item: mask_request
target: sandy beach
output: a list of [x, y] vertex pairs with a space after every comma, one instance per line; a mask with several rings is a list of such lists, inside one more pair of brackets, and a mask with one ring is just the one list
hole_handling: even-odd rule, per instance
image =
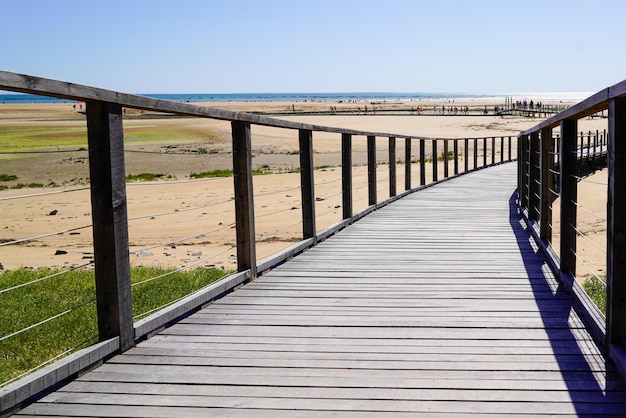
[[[235, 269], [234, 228], [232, 178], [191, 179], [190, 174], [232, 168], [230, 123], [221, 121], [167, 116], [155, 117], [128, 109], [124, 123], [126, 146], [126, 170], [128, 174], [162, 173], [164, 180], [127, 183], [131, 264], [170, 267], [214, 266]], [[57, 187], [29, 188], [0, 190], [0, 204], [3, 213], [0, 223], [0, 242], [26, 240], [20, 244], [0, 246], [0, 261], [5, 269], [52, 266], [67, 267], [89, 264], [93, 255], [88, 180], [85, 119], [70, 103], [60, 104], [0, 105], [0, 133], [31, 129], [44, 145], [41, 153], [17, 154], [18, 143], [0, 156], [0, 174], [17, 175], [17, 180], [0, 182], [9, 187], [18, 183], [52, 185]], [[420, 137], [461, 138], [514, 136], [537, 123], [540, 119], [509, 116], [410, 114], [406, 104], [379, 104], [377, 114], [358, 112], [359, 103], [336, 103], [337, 113], [324, 115], [315, 113], [329, 110], [329, 103], [211, 103], [215, 107], [254, 112], [279, 113], [278, 118], [321, 125]], [[272, 173], [254, 176], [258, 259], [262, 259], [299, 240], [301, 235], [298, 144], [297, 131], [252, 126], [253, 167]], [[340, 134], [314, 133], [317, 226], [319, 231], [341, 220]], [[354, 211], [359, 211], [367, 206], [366, 138], [354, 137]], [[389, 196], [387, 138], [378, 138], [377, 145], [379, 201]], [[587, 181], [584, 186], [585, 205], [600, 212], [606, 204], [606, 188]], [[579, 131], [606, 129], [606, 119], [587, 119], [579, 122]], [[604, 257], [585, 249], [591, 267], [604, 269]], [[66, 147], [62, 144], [69, 132], [84, 139], [81, 147]], [[603, 233], [601, 224], [581, 217], [581, 222], [597, 236]], [[492, 107], [495, 103], [473, 100], [455, 106]], [[404, 168], [398, 165], [398, 192], [404, 189]], [[425, 109], [446, 105], [445, 100], [419, 103]], [[398, 139], [397, 158], [404, 159], [404, 143]], [[418, 184], [418, 164], [414, 164], [412, 184]], [[439, 176], [443, 178], [443, 165], [439, 163]], [[419, 151], [413, 146], [413, 158]]]

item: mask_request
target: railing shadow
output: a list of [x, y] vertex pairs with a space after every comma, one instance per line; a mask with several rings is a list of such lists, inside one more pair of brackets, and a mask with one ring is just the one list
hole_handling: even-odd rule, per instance
[[517, 204], [517, 191], [509, 198], [510, 216], [510, 224], [515, 236], [538, 310], [563, 382], [566, 386], [577, 414], [624, 414], [623, 406], [618, 406], [615, 402], [623, 402], [626, 398], [623, 392], [626, 387], [621, 381], [612, 362], [607, 360], [590, 336], [582, 337], [583, 333], [587, 333], [586, 329], [581, 329], [585, 320], [577, 314], [574, 307], [574, 299], [554, 276], [548, 265], [547, 257], [536, 244]]

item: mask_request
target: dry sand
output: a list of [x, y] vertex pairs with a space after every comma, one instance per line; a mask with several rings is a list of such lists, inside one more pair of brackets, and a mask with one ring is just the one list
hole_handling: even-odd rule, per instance
[[[128, 110], [125, 124], [127, 173], [166, 173], [176, 178], [168, 181], [129, 183], [127, 189], [132, 265], [155, 265], [169, 267], [215, 266], [231, 269], [236, 267], [234, 243], [232, 178], [190, 180], [189, 173], [232, 167], [230, 148], [230, 123], [221, 121], [186, 118], [132, 118], [138, 112]], [[68, 267], [89, 263], [93, 256], [89, 199], [87, 154], [84, 150], [64, 153], [0, 155], [0, 173], [18, 175], [21, 183], [56, 183], [63, 187], [0, 191], [2, 218], [0, 222], [0, 241], [29, 239], [18, 245], [0, 246], [0, 263], [6, 268], [56, 266]], [[297, 241], [301, 237], [299, 174], [288, 172], [299, 166], [297, 131], [253, 126], [253, 166], [283, 173], [254, 176], [258, 259], [262, 259]], [[386, 108], [381, 104], [376, 115], [341, 114], [327, 115], [283, 114], [279, 118], [315, 124], [415, 136], [449, 138], [515, 135], [537, 123], [540, 119], [488, 116], [442, 116], [380, 113]], [[318, 230], [341, 220], [341, 202], [340, 135], [314, 132], [314, 165], [329, 167], [315, 171], [317, 203], [316, 208]], [[17, 128], [49, 128], [53, 141], [55, 127], [85, 127], [84, 118], [68, 103], [51, 105], [0, 105], [0, 132]], [[354, 152], [354, 211], [366, 208], [367, 199], [366, 140], [355, 136], [353, 140]], [[289, 113], [293, 103], [226, 103], [213, 106], [237, 110]], [[378, 192], [380, 201], [389, 195], [388, 165], [378, 167]], [[147, 142], [133, 139], [133, 132], [147, 130], [163, 134], [156, 140]], [[296, 103], [297, 112], [327, 110], [328, 103]], [[606, 129], [606, 120], [581, 120], [579, 130]], [[593, 189], [584, 191], [585, 196], [600, 207], [607, 193]], [[387, 163], [386, 138], [379, 138], [377, 144], [379, 162]], [[398, 192], [404, 189], [404, 166], [398, 166]], [[354, 110], [355, 104], [338, 103], [338, 111]], [[403, 141], [398, 140], [397, 159], [404, 159]], [[418, 184], [418, 164], [413, 167], [413, 185]], [[602, 226], [589, 223], [595, 234], [602, 234]], [[467, 106], [494, 105], [471, 100]], [[603, 264], [592, 254], [590, 264]], [[442, 105], [441, 101], [420, 104], [425, 106]], [[443, 165], [439, 163], [439, 177], [443, 177]], [[429, 167], [427, 180], [433, 176]], [[414, 144], [413, 155], [418, 151]]]

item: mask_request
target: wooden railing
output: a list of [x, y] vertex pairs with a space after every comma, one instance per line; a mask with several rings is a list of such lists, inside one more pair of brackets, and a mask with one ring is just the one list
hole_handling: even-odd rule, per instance
[[[268, 117], [121, 93], [59, 81], [0, 71], [0, 90], [28, 93], [85, 102], [89, 161], [99, 342], [5, 387], [0, 390], [0, 411], [7, 411], [50, 386], [71, 376], [114, 353], [128, 350], [138, 341], [179, 317], [192, 311], [322, 240], [374, 210], [421, 188], [476, 169], [513, 160], [517, 151], [516, 138], [509, 137], [438, 139], [319, 126], [275, 119]], [[123, 107], [181, 115], [230, 121], [232, 128], [232, 145], [236, 227], [237, 273], [230, 276], [138, 322], [133, 322], [131, 297], [128, 226], [124, 154]], [[252, 178], [252, 129], [255, 124], [298, 131], [299, 140], [301, 196], [302, 240], [268, 259], [259, 261], [256, 256], [254, 192]], [[336, 133], [342, 148], [342, 221], [321, 231], [316, 227], [313, 137], [314, 132]], [[358, 138], [367, 141], [368, 191], [368, 207], [357, 213], [353, 210], [352, 160], [353, 140]], [[387, 138], [389, 173], [389, 197], [381, 201], [377, 189], [377, 138]], [[397, 192], [396, 139], [404, 140], [404, 192]], [[412, 170], [419, 167], [419, 186], [412, 185]], [[426, 184], [427, 170], [432, 170], [431, 183]], [[431, 158], [426, 155], [427, 145], [431, 148]], [[413, 159], [414, 144], [418, 161]]]
[[[622, 375], [626, 377], [626, 359], [624, 347], [626, 339], [626, 242], [626, 80], [599, 92], [578, 104], [519, 134], [518, 183], [519, 203], [531, 225], [531, 230], [550, 256], [551, 266], [562, 282], [577, 298], [590, 323], [594, 335], [617, 365]], [[588, 163], [599, 157], [605, 158], [608, 165], [606, 253], [606, 317], [599, 311], [576, 280], [577, 250], [577, 237], [581, 235], [577, 222], [579, 172], [581, 163]], [[608, 109], [608, 133], [598, 137], [578, 135], [578, 121]], [[559, 197], [559, 231], [553, 231], [552, 204]], [[553, 233], [559, 235], [558, 249], [552, 246]], [[557, 144], [554, 139], [553, 130], [557, 127], [561, 128]]]

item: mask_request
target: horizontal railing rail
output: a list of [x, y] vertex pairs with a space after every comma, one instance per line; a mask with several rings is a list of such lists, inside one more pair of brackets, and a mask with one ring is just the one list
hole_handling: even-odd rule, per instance
[[[519, 203], [531, 225], [533, 233], [550, 256], [551, 268], [559, 275], [564, 285], [580, 300], [580, 308], [585, 311], [595, 337], [615, 362], [622, 375], [626, 376], [626, 303], [626, 240], [626, 80], [603, 90], [574, 106], [520, 133], [518, 144], [518, 181]], [[585, 239], [604, 252], [603, 246], [591, 241], [578, 227], [579, 209], [588, 211], [578, 201], [578, 185], [581, 179], [581, 166], [593, 170], [598, 163], [607, 165], [608, 184], [605, 189], [607, 200], [606, 217], [591, 213], [595, 218], [606, 221], [606, 315], [600, 312], [576, 280], [576, 261], [584, 263], [577, 249], [577, 238]], [[606, 132], [588, 133], [578, 132], [578, 120], [608, 111], [608, 128]], [[560, 241], [556, 249], [551, 243], [556, 235]], [[560, 131], [556, 141], [552, 130], [558, 127]], [[558, 209], [551, 206], [559, 198]], [[558, 212], [558, 218], [553, 218], [553, 212]], [[558, 231], [552, 228], [558, 222]]]
[[[91, 204], [99, 343], [0, 389], [0, 411], [9, 411], [44, 390], [115, 353], [128, 350], [140, 339], [150, 335], [161, 328], [312, 246], [373, 211], [410, 193], [467, 172], [517, 159], [517, 137], [506, 136], [473, 138], [431, 138], [321, 126], [282, 120], [248, 113], [230, 111], [127, 94], [59, 81], [8, 72], [0, 70], [0, 90], [27, 93], [86, 102], [86, 115]], [[137, 322], [133, 321], [131, 295], [125, 157], [123, 108], [133, 108], [171, 114], [231, 121], [233, 178], [237, 263], [237, 272]], [[255, 124], [297, 131], [299, 148], [301, 205], [301, 240], [267, 259], [258, 260], [256, 255], [255, 196], [252, 179], [252, 128]], [[315, 132], [336, 133], [341, 147], [341, 220], [321, 230], [317, 226], [313, 136]], [[364, 141], [367, 157], [367, 206], [359, 211], [354, 209], [353, 161], [354, 141]], [[378, 190], [379, 144], [386, 150], [388, 190]], [[397, 172], [400, 165], [404, 166], [404, 191], [399, 191], [398, 183], [402, 176]], [[403, 148], [404, 155], [397, 155], [397, 150]]]

